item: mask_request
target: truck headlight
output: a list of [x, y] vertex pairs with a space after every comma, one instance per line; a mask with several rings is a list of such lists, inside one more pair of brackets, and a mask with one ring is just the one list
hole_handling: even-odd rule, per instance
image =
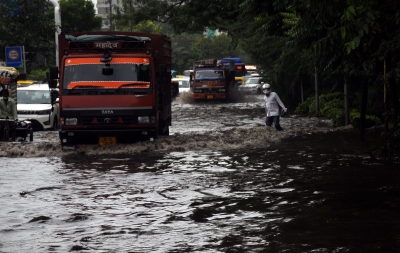
[[65, 125], [77, 125], [77, 118], [66, 118], [65, 121]]
[[146, 124], [150, 123], [150, 117], [148, 116], [139, 116], [138, 119], [138, 123], [141, 124]]

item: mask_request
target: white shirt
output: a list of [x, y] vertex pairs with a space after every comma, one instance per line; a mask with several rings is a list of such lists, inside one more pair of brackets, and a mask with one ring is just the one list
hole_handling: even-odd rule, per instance
[[278, 93], [272, 92], [267, 97], [266, 95], [264, 96], [266, 115], [267, 117], [280, 115], [280, 107], [281, 107], [286, 111], [287, 109], [282, 102], [277, 94]]

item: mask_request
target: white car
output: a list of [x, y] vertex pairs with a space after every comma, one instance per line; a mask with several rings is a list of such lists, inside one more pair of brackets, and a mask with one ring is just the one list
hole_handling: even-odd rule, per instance
[[185, 92], [189, 92], [190, 90], [190, 86], [189, 77], [183, 77], [181, 78], [173, 78], [172, 77], [171, 82], [180, 84], [179, 85], [179, 93]]
[[246, 82], [238, 87], [238, 91], [247, 94], [258, 95], [262, 93], [262, 77], [249, 77]]
[[49, 89], [48, 83], [42, 83], [38, 84], [34, 84], [24, 87], [17, 87], [17, 109], [18, 119], [21, 120], [29, 119], [32, 124], [32, 128], [36, 130], [55, 130], [59, 128], [59, 118], [58, 89]]

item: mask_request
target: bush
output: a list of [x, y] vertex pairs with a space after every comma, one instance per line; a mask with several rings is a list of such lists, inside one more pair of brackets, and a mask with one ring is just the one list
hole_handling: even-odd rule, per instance
[[330, 107], [326, 106], [321, 110], [322, 116], [326, 118], [331, 119], [332, 123], [333, 126], [336, 127], [342, 126], [344, 121], [344, 110], [336, 107]]
[[[301, 115], [310, 115], [311, 113], [310, 108], [313, 104], [315, 108], [315, 101], [314, 97], [310, 97], [306, 99], [306, 101], [298, 105], [299, 106], [295, 109], [295, 113]], [[315, 112], [315, 109], [314, 110]]]
[[46, 77], [46, 72], [49, 70], [34, 69], [36, 70], [32, 70], [29, 75], [28, 75], [30, 79], [40, 81], [44, 80]]
[[[344, 109], [343, 94], [340, 92], [333, 93], [329, 93], [320, 95], [319, 99], [320, 109], [320, 116], [330, 119], [332, 122], [333, 126], [338, 127], [343, 125], [345, 116], [344, 113]], [[302, 115], [315, 116], [315, 97], [310, 97], [303, 103], [302, 103], [296, 108], [295, 113]], [[353, 109], [350, 114], [350, 123], [356, 128], [360, 128], [360, 114], [357, 110]], [[370, 127], [375, 126], [382, 124], [381, 120], [377, 116], [371, 115], [366, 115], [366, 127]]]
[[[365, 127], [367, 128], [375, 126], [380, 125], [382, 124], [381, 120], [376, 116], [372, 115], [366, 115], [365, 118]], [[360, 128], [360, 112], [356, 111], [357, 110], [352, 110], [350, 113], [350, 123], [356, 128]]]

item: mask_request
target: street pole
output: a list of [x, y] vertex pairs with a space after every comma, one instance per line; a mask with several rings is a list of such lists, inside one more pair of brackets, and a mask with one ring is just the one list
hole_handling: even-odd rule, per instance
[[25, 52], [25, 48], [26, 47], [22, 46], [22, 55], [23, 59], [24, 73], [26, 73], [26, 59]]
[[55, 36], [55, 42], [56, 60], [56, 65], [58, 68], [59, 64], [59, 60], [58, 47], [58, 36], [61, 32], [61, 17], [59, 9], [60, 9], [59, 5], [57, 0], [48, 0], [53, 4], [54, 8], [54, 13], [56, 29]]

